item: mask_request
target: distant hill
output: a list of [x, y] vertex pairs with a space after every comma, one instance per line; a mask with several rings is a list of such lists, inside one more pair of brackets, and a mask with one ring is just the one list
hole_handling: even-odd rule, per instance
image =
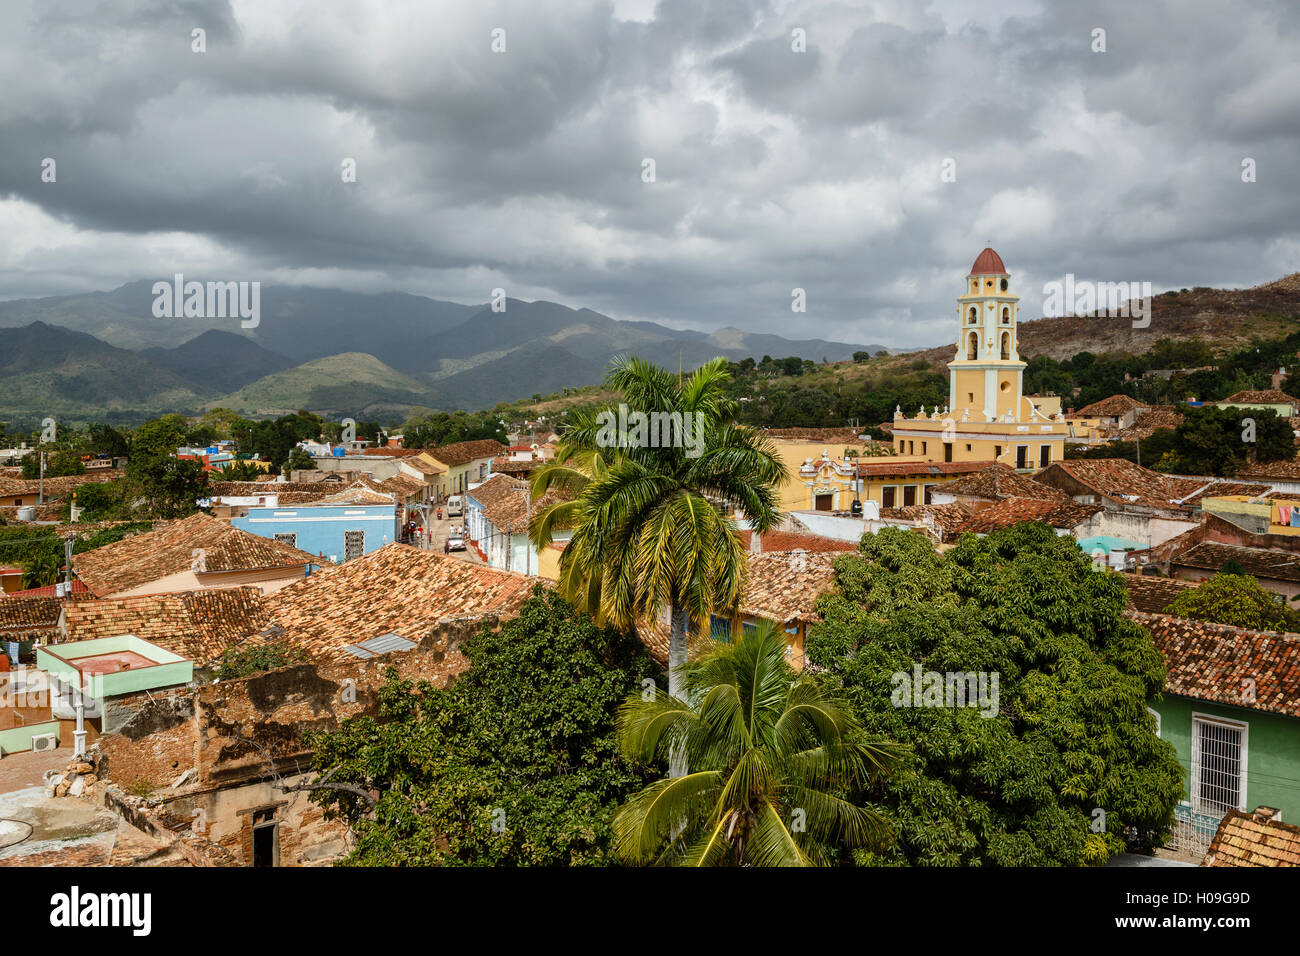
[[429, 390], [424, 384], [397, 371], [369, 353], [350, 352], [317, 359], [264, 377], [235, 392], [209, 403], [209, 407], [227, 407], [251, 416], [278, 416], [306, 408], [332, 418], [352, 414], [388, 417], [405, 415], [412, 405], [428, 404]]
[[[1295, 331], [1300, 320], [1300, 272], [1282, 279], [1245, 290], [1227, 290], [1202, 287], [1155, 296], [1149, 326], [1134, 329], [1132, 318], [1097, 316], [1046, 317], [1019, 322], [1018, 349], [1023, 359], [1044, 355], [1061, 362], [1081, 352], [1145, 354], [1161, 339], [1206, 341], [1217, 354], [1225, 354], [1249, 344], [1253, 338], [1277, 338]], [[953, 343], [909, 355], [928, 359], [939, 369], [952, 359], [956, 342], [955, 325]]]
[[[462, 322], [481, 308], [402, 293], [369, 294], [307, 287], [262, 285], [260, 296], [260, 321], [255, 329], [242, 329], [238, 318], [155, 318], [152, 313], [154, 280], [132, 281], [110, 292], [0, 302], [0, 327], [22, 326], [35, 320], [87, 332], [110, 344], [133, 350], [176, 347], [213, 328], [246, 338], [297, 363], [354, 350], [361, 345], [374, 354], [390, 355], [409, 341], [436, 334]], [[186, 279], [221, 278], [195, 275]], [[170, 282], [170, 275], [158, 278]]]
[[88, 413], [116, 412], [150, 414], [160, 411], [194, 411], [202, 402], [190, 381], [136, 353], [107, 344], [88, 334], [37, 322], [0, 333], [0, 419], [22, 416], [39, 418], [83, 416]]
[[264, 377], [293, 366], [293, 360], [264, 348], [245, 337], [229, 332], [214, 329], [203, 333], [175, 348], [150, 348], [141, 350], [139, 354], [157, 366], [171, 371], [202, 391], [221, 394], [233, 391]]

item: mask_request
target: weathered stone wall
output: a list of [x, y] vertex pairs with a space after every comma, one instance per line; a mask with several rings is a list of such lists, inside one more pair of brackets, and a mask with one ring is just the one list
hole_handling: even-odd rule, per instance
[[[277, 825], [280, 865], [313, 865], [327, 862], [345, 851], [345, 828], [325, 820], [306, 792], [285, 792], [284, 786], [303, 779], [311, 758], [303, 739], [305, 732], [335, 729], [346, 717], [377, 712], [379, 690], [391, 665], [406, 679], [424, 679], [442, 688], [467, 667], [460, 645], [483, 624], [482, 620], [443, 621], [414, 649], [366, 661], [298, 664], [236, 680], [203, 686], [187, 693], [152, 700], [135, 698], [115, 704], [113, 719], [117, 730], [99, 738], [103, 775], [129, 793], [148, 794], [163, 817], [198, 841], [220, 846], [236, 865], [251, 865], [254, 823]], [[194, 820], [201, 821], [202, 830], [193, 831]]]

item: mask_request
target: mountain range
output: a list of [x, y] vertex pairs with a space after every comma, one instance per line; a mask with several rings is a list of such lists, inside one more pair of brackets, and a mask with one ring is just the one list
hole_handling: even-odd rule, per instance
[[413, 406], [469, 410], [600, 381], [615, 355], [633, 353], [663, 365], [692, 369], [716, 355], [735, 360], [766, 355], [842, 360], [863, 349], [874, 353], [882, 348], [816, 339], [798, 340], [728, 328], [711, 333], [673, 329], [647, 321], [619, 321], [593, 311], [545, 301], [504, 300], [504, 311], [401, 293], [368, 294], [306, 287], [262, 286], [257, 326], [245, 329], [238, 318], [155, 318], [151, 280], [140, 280], [107, 292], [0, 302], [0, 377], [0, 418], [133, 419], [174, 411], [192, 414], [213, 407], [227, 407], [249, 416], [279, 415], [305, 408], [330, 417], [402, 418]]

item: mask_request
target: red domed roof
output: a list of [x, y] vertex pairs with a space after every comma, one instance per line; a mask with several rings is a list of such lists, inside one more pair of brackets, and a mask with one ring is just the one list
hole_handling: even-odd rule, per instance
[[970, 271], [969, 275], [1007, 274], [1007, 271], [999, 255], [991, 247], [987, 247], [979, 254]]

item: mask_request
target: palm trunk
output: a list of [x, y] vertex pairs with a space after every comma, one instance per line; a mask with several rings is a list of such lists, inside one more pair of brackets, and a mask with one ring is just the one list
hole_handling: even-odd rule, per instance
[[[681, 670], [687, 659], [686, 623], [687, 616], [685, 611], [675, 602], [671, 605], [670, 618], [669, 674], [669, 695], [677, 699], [685, 700], [685, 692], [683, 676]], [[688, 770], [685, 754], [676, 744], [669, 754], [669, 777], [683, 777]]]

